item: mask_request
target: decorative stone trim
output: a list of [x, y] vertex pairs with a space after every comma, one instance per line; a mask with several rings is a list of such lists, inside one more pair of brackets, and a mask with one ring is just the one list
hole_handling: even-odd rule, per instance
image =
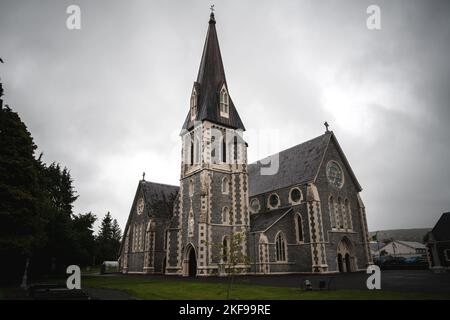
[[361, 198], [359, 193], [358, 192], [357, 196], [361, 225], [361, 229], [363, 241], [365, 243], [364, 248], [367, 264], [368, 265], [374, 264], [373, 263], [372, 256], [370, 252], [370, 249], [368, 235], [369, 235], [366, 217], [365, 206]]
[[307, 187], [307, 204], [309, 224], [311, 249], [312, 263], [312, 272], [324, 272], [328, 271], [328, 266], [326, 260], [326, 254], [324, 242], [322, 221], [321, 216], [321, 211], [320, 200], [317, 188], [313, 183], [309, 183]]

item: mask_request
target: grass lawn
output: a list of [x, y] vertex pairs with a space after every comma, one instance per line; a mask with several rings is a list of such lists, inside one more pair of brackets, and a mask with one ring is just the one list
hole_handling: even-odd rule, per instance
[[[92, 277], [86, 276], [82, 278], [82, 286], [114, 289], [127, 292], [130, 295], [139, 299], [156, 299], [165, 300], [176, 299], [185, 300], [189, 299], [204, 300], [226, 299], [227, 289], [227, 284], [223, 283], [203, 283], [199, 281], [188, 281], [181, 279], [176, 279], [164, 281], [160, 280], [152, 280], [118, 276], [104, 277]], [[311, 292], [305, 292], [295, 288], [275, 287], [257, 285], [235, 284], [232, 289], [231, 298], [243, 300], [296, 300], [357, 299], [361, 300], [384, 299], [450, 299], [449, 295], [427, 293], [395, 292], [360, 290], [315, 291]]]

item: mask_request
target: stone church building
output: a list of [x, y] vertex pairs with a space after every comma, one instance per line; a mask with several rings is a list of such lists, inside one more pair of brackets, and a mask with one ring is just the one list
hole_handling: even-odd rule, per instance
[[123, 273], [135, 273], [192, 276], [221, 275], [227, 262], [227, 250], [233, 234], [240, 233], [245, 237], [238, 248], [250, 261], [237, 265], [245, 274], [327, 273], [359, 271], [372, 263], [369, 247], [365, 207], [360, 196], [362, 189], [333, 132], [328, 130], [322, 135], [255, 163], [247, 164], [247, 144], [243, 138], [244, 126], [229, 93], [217, 36], [215, 16], [211, 15], [197, 79], [193, 84], [189, 110], [181, 131], [182, 148], [179, 187], [140, 180], [125, 229], [119, 259], [120, 267]]

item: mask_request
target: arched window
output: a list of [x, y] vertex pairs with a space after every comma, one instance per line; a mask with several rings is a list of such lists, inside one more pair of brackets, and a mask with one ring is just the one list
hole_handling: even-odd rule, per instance
[[220, 116], [228, 118], [229, 116], [229, 97], [226, 89], [224, 84], [220, 92]]
[[194, 163], [194, 143], [193, 139], [191, 139], [190, 144], [190, 164], [193, 165]]
[[223, 132], [219, 129], [215, 127], [211, 127], [211, 163], [214, 164], [219, 164], [222, 160], [222, 150], [221, 152], [222, 144]]
[[222, 163], [227, 163], [227, 146], [226, 139], [225, 135], [222, 139]]
[[222, 220], [223, 224], [229, 224], [231, 221], [230, 212], [228, 207], [223, 207], [222, 212]]
[[284, 236], [282, 232], [279, 232], [276, 237], [276, 261], [280, 262], [285, 261], [286, 261], [286, 242]]
[[339, 197], [337, 201], [338, 208], [337, 208], [339, 220], [338, 218], [338, 228], [343, 229], [344, 227], [344, 214], [342, 204], [341, 198]]
[[346, 209], [347, 219], [347, 228], [351, 230], [353, 229], [352, 220], [351, 212], [350, 203], [347, 198], [346, 200], [345, 198], [344, 204]]
[[195, 120], [197, 116], [197, 93], [195, 89], [196, 88], [194, 88], [192, 93], [190, 102], [191, 112], [191, 120]]
[[136, 252], [137, 250], [137, 240], [138, 228], [137, 224], [134, 224], [133, 233], [133, 239], [132, 248], [132, 252]]
[[302, 219], [300, 214], [297, 214], [296, 216], [297, 234], [297, 240], [300, 244], [300, 242], [304, 242], [303, 231], [303, 226]]
[[228, 250], [229, 252], [227, 239], [225, 236], [222, 243], [222, 258], [223, 262], [227, 262], [228, 260]]
[[194, 234], [194, 226], [195, 222], [194, 219], [194, 215], [192, 211], [189, 212], [188, 221], [188, 231], [189, 237], [192, 237]]
[[330, 220], [332, 229], [335, 229], [337, 227], [336, 222], [335, 210], [334, 199], [331, 195], [329, 198], [329, 206]]
[[201, 162], [201, 156], [202, 152], [201, 147], [201, 141], [199, 137], [197, 135], [195, 138], [195, 164], [200, 164]]
[[216, 149], [215, 140], [216, 142], [215, 136], [212, 136], [211, 139], [211, 163], [213, 164], [217, 163], [216, 158]]
[[238, 159], [238, 141], [237, 136], [234, 136], [233, 141], [233, 157], [234, 161], [237, 161]]
[[224, 177], [222, 180], [222, 193], [224, 194], [228, 194], [229, 192], [229, 181], [228, 177]]

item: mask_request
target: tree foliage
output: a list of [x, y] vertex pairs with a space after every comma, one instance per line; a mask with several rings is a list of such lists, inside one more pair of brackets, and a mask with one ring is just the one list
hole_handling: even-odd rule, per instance
[[100, 228], [99, 233], [96, 240], [97, 242], [97, 258], [99, 263], [106, 261], [117, 260], [121, 241], [121, 230], [116, 219], [112, 219], [110, 212], [108, 212], [102, 220]]
[[206, 244], [214, 248], [215, 255], [220, 260], [219, 267], [219, 275], [224, 274], [228, 276], [227, 300], [229, 299], [231, 294], [235, 276], [240, 273], [245, 272], [249, 269], [250, 259], [243, 249], [246, 240], [246, 236], [244, 232], [232, 232], [226, 237], [222, 243], [211, 243], [206, 240]]
[[[1, 274], [15, 277], [18, 273], [18, 266], [24, 261], [24, 257], [31, 255], [35, 250], [43, 246], [47, 240], [45, 229], [48, 221], [45, 212], [47, 205], [45, 194], [40, 187], [40, 172], [39, 163], [34, 156], [36, 147], [30, 133], [18, 115], [7, 106], [0, 109], [0, 238]], [[11, 261], [10, 265], [3, 261]]]
[[43, 162], [41, 153], [37, 158], [35, 153], [37, 148], [29, 131], [17, 113], [7, 106], [3, 106], [3, 88], [0, 82], [0, 262], [0, 283], [5, 281], [19, 283], [25, 268], [25, 261], [29, 261], [29, 273], [32, 278], [45, 274], [64, 273], [67, 266], [73, 263], [82, 267], [94, 264], [96, 254], [100, 259], [109, 260], [116, 259], [121, 239], [121, 230], [116, 220], [108, 213], [103, 220], [98, 237], [94, 236], [94, 227], [96, 216], [90, 213], [74, 215], [72, 206], [78, 197], [73, 186], [73, 181], [69, 169], [54, 162], [49, 165]]

